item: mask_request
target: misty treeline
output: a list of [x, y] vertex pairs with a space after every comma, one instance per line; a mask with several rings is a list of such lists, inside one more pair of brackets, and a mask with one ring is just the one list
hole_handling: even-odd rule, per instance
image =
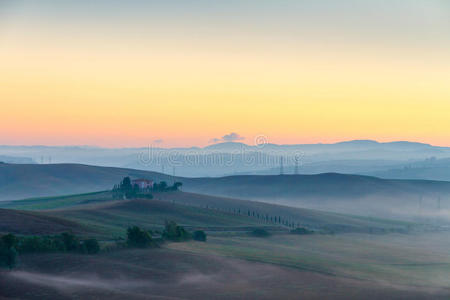
[[114, 185], [112, 190], [112, 194], [114, 199], [135, 199], [139, 198], [144, 199], [153, 199], [152, 192], [162, 192], [177, 191], [182, 186], [182, 182], [176, 182], [170, 186], [164, 180], [159, 183], [155, 183], [150, 187], [144, 188], [140, 188], [138, 184], [133, 184], [131, 179], [127, 176], [118, 184]]
[[69, 252], [87, 254], [97, 254], [100, 250], [99, 242], [95, 239], [87, 239], [81, 240], [71, 232], [66, 232], [59, 235], [49, 236], [17, 236], [11, 233], [1, 236], [0, 241], [0, 264], [11, 269], [17, 264], [17, 259], [19, 254], [32, 253], [59, 252]]
[[[61, 234], [50, 236], [17, 236], [10, 233], [0, 237], [0, 266], [12, 269], [17, 265], [19, 254], [34, 253], [45, 253], [58, 252], [69, 253], [96, 254], [100, 252], [100, 245], [97, 239], [81, 239], [69, 231]], [[183, 227], [172, 221], [166, 221], [162, 232], [141, 229], [140, 227], [136, 226], [129, 227], [126, 232], [126, 241], [125, 246], [131, 248], [142, 248], [157, 247], [164, 241], [172, 241], [179, 242], [191, 240], [201, 241], [205, 242], [207, 238], [206, 232], [199, 230], [190, 233]]]
[[[148, 230], [144, 230], [137, 226], [132, 226], [127, 229], [127, 233], [126, 246], [133, 248], [139, 248], [158, 247], [161, 242], [166, 241], [170, 241], [179, 242], [191, 240], [191, 239], [199, 241], [206, 241], [207, 237], [206, 233], [202, 230], [198, 230], [193, 232], [189, 232], [183, 227], [179, 225], [173, 221], [166, 221], [163, 232]], [[158, 238], [154, 238], [155, 235]]]

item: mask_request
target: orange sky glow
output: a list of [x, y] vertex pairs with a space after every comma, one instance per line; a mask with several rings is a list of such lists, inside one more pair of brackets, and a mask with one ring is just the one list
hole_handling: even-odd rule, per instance
[[343, 34], [341, 38], [329, 38], [325, 30], [318, 28], [308, 33], [283, 35], [251, 28], [246, 32], [230, 30], [223, 32], [195, 31], [195, 24], [189, 33], [177, 31], [177, 24], [163, 32], [136, 33], [133, 27], [112, 31], [105, 26], [94, 27], [90, 24], [62, 23], [61, 28], [36, 20], [12, 16], [0, 25], [0, 144], [92, 145], [110, 147], [126, 147], [147, 146], [162, 138], [161, 146], [206, 146], [214, 139], [234, 131], [245, 138], [242, 142], [252, 144], [255, 136], [265, 134], [270, 142], [282, 144], [324, 143], [355, 139], [372, 139], [380, 141], [409, 140], [450, 147], [450, 42], [439, 35], [442, 23], [436, 23], [425, 36], [430, 37], [421, 44], [412, 40], [396, 41], [393, 37], [367, 39]]

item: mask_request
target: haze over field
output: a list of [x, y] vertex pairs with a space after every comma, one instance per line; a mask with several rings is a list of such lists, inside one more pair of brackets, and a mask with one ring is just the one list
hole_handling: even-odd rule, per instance
[[128, 0], [50, 1], [0, 0], [0, 299], [409, 299], [450, 299], [450, 7], [449, 0], [241, 0], [237, 1], [179, 0]]

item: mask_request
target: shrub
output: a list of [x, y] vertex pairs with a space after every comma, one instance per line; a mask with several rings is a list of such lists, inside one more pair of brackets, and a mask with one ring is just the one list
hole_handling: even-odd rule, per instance
[[61, 234], [61, 237], [64, 244], [65, 251], [71, 252], [74, 251], [78, 250], [80, 247], [80, 243], [77, 237], [72, 233], [71, 233], [66, 232]]
[[96, 254], [100, 251], [100, 247], [98, 241], [95, 239], [87, 239], [89, 240], [84, 240], [82, 243], [83, 252], [89, 254]]
[[20, 240], [18, 247], [18, 251], [22, 253], [28, 253], [26, 252], [33, 253], [40, 252], [61, 251], [65, 250], [64, 244], [60, 241], [56, 241], [53, 239], [46, 237], [42, 237], [35, 236], [31, 237], [25, 237]]
[[258, 228], [256, 229], [254, 229], [251, 233], [253, 236], [258, 237], [266, 237], [270, 236], [269, 232], [264, 229]]
[[129, 247], [134, 247], [143, 248], [151, 246], [153, 242], [152, 238], [149, 232], [142, 230], [138, 227], [136, 226], [132, 226], [134, 227], [129, 227], [127, 230], [127, 240], [126, 242]]
[[166, 221], [165, 225], [165, 229], [162, 234], [163, 238], [168, 240], [175, 241], [181, 241], [190, 239], [191, 237], [190, 233], [185, 230], [182, 226], [178, 226], [174, 221]]
[[5, 261], [6, 265], [9, 269], [13, 269], [16, 266], [17, 262], [17, 252], [15, 248], [13, 247], [12, 247], [7, 250], [6, 249]]
[[18, 240], [16, 236], [10, 233], [1, 237], [4, 247], [6, 247], [7, 249], [12, 248], [17, 246], [17, 244]]
[[196, 230], [193, 234], [193, 239], [197, 241], [199, 241], [206, 242], [207, 236], [205, 232], [201, 230], [197, 231]]
[[0, 265], [6, 266], [10, 269], [14, 268], [16, 266], [17, 262], [17, 252], [15, 248], [17, 244], [18, 241], [16, 237], [12, 234], [8, 234], [3, 236], [2, 236], [0, 240]]

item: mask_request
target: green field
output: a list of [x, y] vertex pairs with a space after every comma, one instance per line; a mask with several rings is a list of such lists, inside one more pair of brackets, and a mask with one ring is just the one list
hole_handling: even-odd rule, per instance
[[80, 194], [61, 196], [30, 198], [22, 200], [0, 202], [0, 208], [16, 209], [23, 210], [47, 210], [51, 209], [64, 208], [97, 202], [107, 201], [111, 201], [111, 192], [107, 191], [99, 191], [101, 192], [96, 192]]
[[353, 278], [378, 282], [387, 285], [396, 285], [400, 287], [439, 289], [446, 289], [450, 287], [450, 232], [439, 233], [370, 235], [362, 234], [321, 235], [298, 236], [283, 234], [267, 238], [237, 237], [211, 237], [207, 243], [171, 243], [168, 248], [195, 253], [212, 253], [223, 256], [240, 258], [253, 261], [264, 262], [346, 278]]
[[[377, 233], [398, 232], [406, 232], [420, 227], [416, 224], [407, 222], [377, 218], [348, 215], [308, 209], [304, 209], [253, 201], [249, 201], [179, 192], [156, 193], [154, 200], [113, 200], [110, 191], [85, 194], [71, 195], [59, 197], [43, 197], [0, 203], [3, 208], [37, 212], [41, 214], [71, 220], [87, 226], [105, 238], [123, 236], [124, 229], [132, 225], [136, 225], [151, 229], [160, 229], [166, 220], [172, 220], [188, 228], [200, 228], [215, 233], [248, 231], [255, 227], [263, 227], [269, 230], [277, 231], [286, 231], [290, 229], [284, 222], [288, 222], [290, 226], [302, 226], [318, 232], [332, 233], [355, 232]], [[283, 222], [279, 222], [279, 217]]]
[[[173, 220], [190, 231], [201, 229], [208, 233], [207, 243], [198, 242], [164, 243], [161, 248], [135, 251], [114, 248], [94, 256], [84, 256], [77, 254], [45, 254], [23, 255], [17, 278], [0, 271], [0, 279], [9, 283], [6, 295], [21, 295], [19, 286], [27, 284], [32, 291], [38, 281], [40, 286], [35, 295], [60, 297], [60, 290], [49, 286], [47, 282], [75, 282], [70, 293], [75, 297], [105, 297], [104, 289], [90, 286], [90, 269], [82, 264], [96, 266], [95, 277], [107, 286], [120, 286], [110, 294], [118, 299], [125, 297], [140, 299], [149, 293], [155, 295], [196, 298], [200, 295], [209, 295], [218, 299], [239, 298], [287, 298], [298, 293], [325, 299], [347, 298], [348, 294], [363, 299], [377, 299], [389, 296], [446, 299], [450, 292], [450, 233], [446, 231], [432, 232], [433, 228], [406, 222], [333, 213], [264, 203], [178, 192], [156, 193], [154, 199], [113, 200], [109, 191], [58, 197], [37, 198], [5, 203], [0, 211], [0, 231], [26, 235], [53, 234], [72, 230], [82, 238], [95, 236], [103, 246], [115, 244], [114, 240], [124, 238], [127, 227], [134, 225], [147, 229], [162, 231], [165, 220]], [[288, 226], [258, 216], [277, 216], [316, 231], [310, 235], [293, 235]], [[128, 284], [119, 285], [124, 282], [143, 279], [140, 291], [130, 291]], [[263, 228], [271, 234], [263, 239], [249, 233], [256, 228]], [[160, 280], [163, 285], [149, 289], [155, 280]], [[57, 265], [48, 265], [44, 261], [51, 261]], [[184, 282], [186, 276], [196, 278]], [[79, 288], [87, 285], [87, 290]], [[229, 281], [235, 275], [235, 281]]]

